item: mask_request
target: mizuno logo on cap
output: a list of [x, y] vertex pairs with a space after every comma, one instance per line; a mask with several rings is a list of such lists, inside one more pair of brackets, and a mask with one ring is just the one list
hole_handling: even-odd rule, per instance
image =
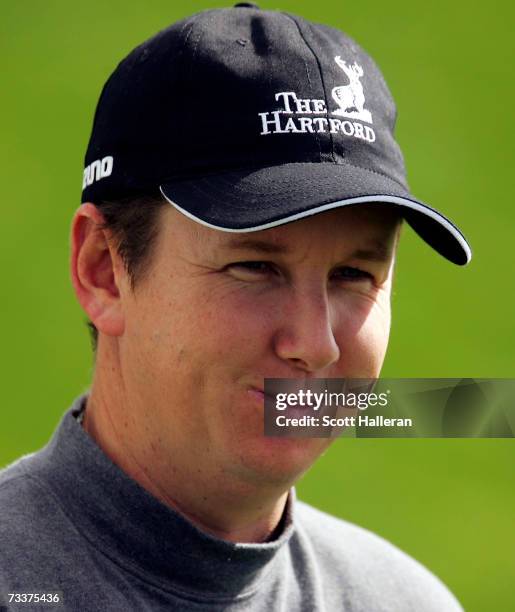
[[112, 174], [113, 166], [113, 156], [107, 156], [100, 160], [96, 160], [90, 164], [84, 169], [83, 178], [83, 183], [82, 185], [83, 189], [95, 182]]

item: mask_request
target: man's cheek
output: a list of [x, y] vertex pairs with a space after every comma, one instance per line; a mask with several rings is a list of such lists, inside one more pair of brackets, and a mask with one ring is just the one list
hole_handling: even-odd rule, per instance
[[361, 351], [364, 356], [364, 361], [368, 370], [368, 375], [373, 377], [378, 376], [385, 356], [388, 342], [389, 332], [389, 328], [381, 322], [374, 321], [371, 325], [365, 326], [359, 336]]
[[355, 325], [343, 326], [341, 332], [336, 339], [340, 347], [341, 355], [339, 362], [339, 372], [336, 376], [373, 377], [378, 376], [386, 351], [389, 334], [389, 316], [370, 316], [362, 321], [360, 326]]

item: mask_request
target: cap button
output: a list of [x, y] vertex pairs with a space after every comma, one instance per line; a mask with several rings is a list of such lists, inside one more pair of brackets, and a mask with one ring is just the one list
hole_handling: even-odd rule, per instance
[[234, 6], [234, 8], [247, 8], [260, 9], [260, 8], [257, 4], [249, 2], [239, 2], [241, 3], [236, 3]]

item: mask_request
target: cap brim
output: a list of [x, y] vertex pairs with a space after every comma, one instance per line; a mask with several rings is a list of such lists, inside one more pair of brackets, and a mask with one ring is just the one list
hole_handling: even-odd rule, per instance
[[458, 265], [466, 265], [472, 256], [469, 244], [458, 228], [440, 212], [412, 197], [410, 193], [398, 183], [381, 174], [349, 164], [321, 163], [291, 163], [285, 164], [209, 175], [161, 184], [160, 189], [164, 197], [177, 209], [191, 219], [205, 226], [228, 232], [249, 232], [263, 230], [301, 219], [308, 216], [340, 207], [365, 203], [382, 203], [399, 206], [401, 214], [420, 237], [445, 258]]

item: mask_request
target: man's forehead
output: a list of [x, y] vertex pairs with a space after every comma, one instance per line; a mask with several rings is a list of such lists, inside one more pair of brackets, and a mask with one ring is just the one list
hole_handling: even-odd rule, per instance
[[337, 210], [319, 214], [268, 229], [248, 232], [228, 232], [206, 227], [184, 216], [178, 211], [169, 211], [172, 216], [170, 228], [177, 239], [177, 232], [183, 236], [181, 242], [185, 248], [189, 247], [200, 253], [215, 252], [228, 255], [240, 253], [244, 254], [294, 256], [311, 248], [331, 251], [335, 249], [341, 254], [371, 261], [386, 262], [391, 258], [394, 248], [400, 217], [394, 210], [366, 210], [366, 206], [360, 206], [361, 210]]

